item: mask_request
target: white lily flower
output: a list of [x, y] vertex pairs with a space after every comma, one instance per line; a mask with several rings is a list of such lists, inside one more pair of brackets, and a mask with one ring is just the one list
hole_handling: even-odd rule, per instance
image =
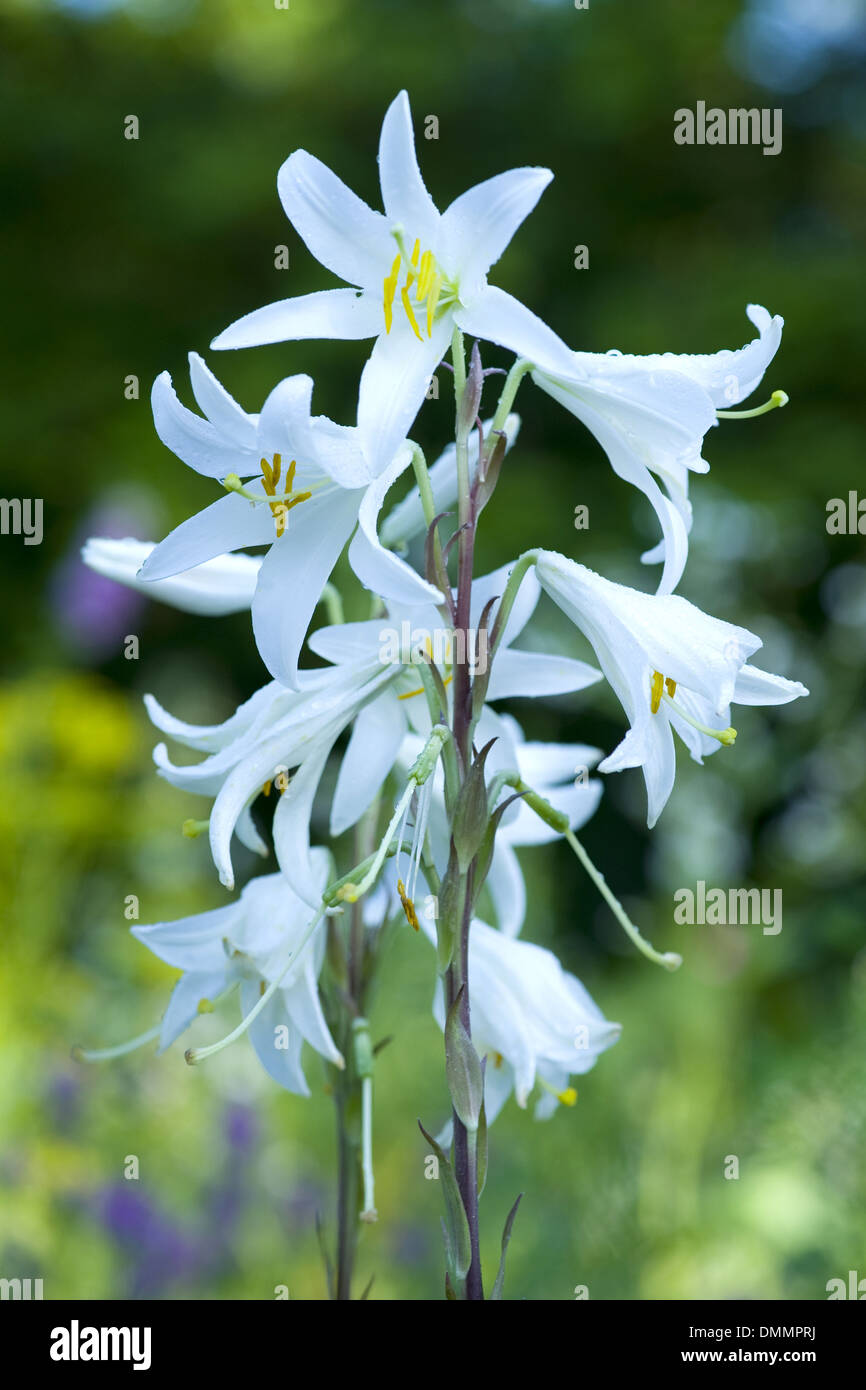
[[155, 543], [129, 538], [122, 539], [90, 537], [82, 548], [82, 561], [97, 573], [185, 612], [203, 616], [219, 616], [250, 609], [261, 565], [261, 557], [242, 554], [220, 555], [171, 578], [153, 581], [140, 579], [138, 571], [155, 548]]
[[[253, 879], [232, 905], [166, 923], [133, 927], [131, 932], [162, 960], [184, 972], [175, 987], [161, 1025], [160, 1052], [166, 1048], [203, 1012], [209, 1012], [215, 1000], [234, 985], [239, 985], [241, 1014], [251, 1018], [247, 1031], [258, 1056], [269, 1075], [292, 1093], [310, 1095], [301, 1064], [302, 1045], [306, 1041], [327, 1060], [342, 1068], [343, 1059], [332, 1038], [322, 1012], [317, 983], [325, 952], [325, 922], [321, 922], [311, 931], [315, 917], [313, 909], [294, 895], [280, 873]], [[326, 883], [329, 857], [326, 850], [312, 850], [314, 879], [321, 893]], [[272, 993], [263, 1007], [260, 1002], [269, 989]]]
[[619, 747], [598, 766], [603, 773], [641, 766], [648, 789], [648, 826], [653, 827], [673, 788], [675, 773], [674, 728], [696, 762], [737, 737], [730, 725], [730, 704], [765, 705], [783, 704], [809, 693], [802, 684], [749, 666], [748, 658], [763, 645], [761, 639], [746, 629], [707, 615], [681, 596], [649, 595], [613, 582], [554, 552], [538, 551], [536, 574], [543, 588], [591, 642], [605, 676], [623, 705], [631, 727]]
[[717, 421], [716, 411], [743, 401], [757, 386], [779, 347], [784, 320], [758, 305], [748, 305], [746, 313], [760, 335], [737, 351], [724, 350], [711, 355], [657, 354], [642, 356], [608, 353], [574, 352], [569, 374], [536, 369], [532, 379], [588, 427], [604, 449], [616, 474], [641, 489], [655, 510], [664, 533], [660, 544], [641, 556], [645, 563], [665, 562], [658, 592], [671, 593], [681, 578], [686, 561], [691, 518], [688, 490], [689, 471], [705, 473], [709, 467], [701, 455], [705, 434]]
[[[513, 1090], [518, 1104], [524, 1109], [537, 1082], [542, 1093], [535, 1107], [535, 1118], [547, 1118], [556, 1110], [557, 1104], [574, 1105], [578, 1095], [570, 1085], [570, 1077], [590, 1071], [600, 1054], [618, 1040], [622, 1025], [608, 1021], [579, 980], [564, 969], [552, 952], [529, 942], [512, 939], [479, 920], [473, 920], [469, 940], [469, 975], [472, 1003], [472, 1041], [479, 1055], [488, 1057], [485, 1072], [485, 1109], [488, 1124], [492, 1123]], [[434, 1017], [444, 1030], [445, 1016], [443, 989], [439, 981], [434, 1000]]]
[[440, 214], [425, 187], [417, 163], [408, 94], [402, 90], [389, 107], [382, 126], [378, 160], [384, 215], [368, 207], [325, 165], [304, 150], [295, 151], [279, 169], [278, 188], [284, 211], [314, 257], [350, 287], [323, 291], [270, 304], [238, 320], [213, 341], [213, 348], [237, 348], [304, 338], [377, 339], [361, 380], [358, 421], [368, 459], [389, 462], [408, 432], [425, 395], [431, 376], [447, 348], [454, 328], [501, 345], [553, 372], [570, 370], [570, 355], [561, 340], [533, 313], [507, 293], [486, 283], [489, 269], [497, 261], [551, 179], [550, 170], [525, 167], [502, 173], [468, 190]]
[[376, 474], [367, 465], [357, 429], [336, 425], [325, 416], [311, 416], [312, 379], [302, 374], [285, 379], [270, 393], [259, 416], [247, 414], [225, 389], [194, 352], [189, 358], [192, 387], [205, 419], [186, 408], [178, 399], [167, 372], [156, 379], [152, 394], [154, 421], [161, 440], [188, 465], [205, 476], [220, 480], [229, 492], [177, 527], [144, 559], [139, 578], [157, 582], [192, 570], [228, 551], [254, 545], [271, 546], [260, 566], [252, 604], [253, 628], [260, 653], [272, 675], [290, 687], [296, 686], [298, 657], [313, 611], [346, 541], [354, 531], [348, 557], [360, 581], [377, 594], [406, 603], [440, 601], [439, 591], [379, 543], [375, 525], [388, 489], [411, 461], [411, 447], [402, 442]]

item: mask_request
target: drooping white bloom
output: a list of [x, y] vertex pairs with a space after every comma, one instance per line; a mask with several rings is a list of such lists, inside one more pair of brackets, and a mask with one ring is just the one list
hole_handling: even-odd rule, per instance
[[262, 558], [243, 554], [220, 555], [171, 578], [153, 581], [139, 578], [139, 570], [155, 548], [155, 543], [130, 538], [120, 539], [92, 537], [87, 540], [81, 552], [83, 562], [97, 573], [185, 612], [203, 616], [220, 616], [245, 610], [251, 606]]
[[[172, 739], [207, 755], [199, 764], [178, 766], [170, 761], [164, 743], [153, 751], [159, 773], [179, 789], [215, 798], [208, 828], [212, 853], [222, 883], [232, 887], [231, 837], [234, 832], [245, 846], [261, 854], [268, 853], [252, 822], [249, 807], [263, 789], [273, 784], [280, 794], [273, 822], [274, 844], [280, 866], [297, 893], [311, 902], [307, 856], [311, 808], [325, 764], [341, 732], [355, 721], [338, 775], [331, 811], [331, 833], [336, 836], [355, 824], [376, 796], [394, 766], [407, 730], [430, 733], [431, 721], [418, 668], [419, 650], [431, 650], [449, 690], [453, 637], [434, 608], [391, 606], [388, 617], [321, 628], [309, 638], [310, 648], [333, 665], [327, 668], [298, 672], [299, 690], [291, 691], [274, 681], [257, 692], [220, 726], [198, 726], [173, 718], [150, 694], [144, 698], [152, 722]], [[548, 654], [514, 650], [511, 645], [529, 621], [541, 589], [531, 572], [525, 579], [509, 617], [491, 673], [487, 699], [568, 693], [600, 680], [600, 673], [586, 663]], [[508, 566], [474, 583], [472, 621], [477, 623], [487, 601], [504, 592]]]
[[575, 352], [570, 373], [535, 370], [532, 378], [590, 429], [604, 449], [616, 474], [640, 488], [655, 509], [663, 531], [663, 541], [642, 557], [646, 563], [665, 562], [658, 590], [669, 594], [676, 587], [685, 567], [691, 518], [688, 490], [689, 471], [704, 473], [710, 467], [702, 458], [703, 437], [717, 421], [716, 412], [741, 402], [756, 388], [779, 347], [784, 320], [758, 305], [749, 305], [746, 312], [760, 335], [737, 351], [724, 350], [710, 355], [673, 354], [627, 355], [618, 352], [600, 353]]
[[154, 748], [154, 760], [161, 776], [180, 789], [215, 799], [208, 824], [211, 851], [221, 882], [228, 888], [235, 886], [230, 844], [234, 833], [249, 848], [264, 857], [269, 851], [254, 827], [250, 807], [261, 791], [278, 793], [273, 829], [277, 857], [293, 890], [309, 904], [317, 898], [309, 846], [309, 823], [313, 800], [328, 757], [340, 733], [376, 694], [401, 673], [401, 669], [361, 660], [333, 668], [299, 673], [300, 690], [289, 691], [274, 681], [259, 690], [220, 726], [196, 726], [174, 718], [150, 695], [144, 698], [152, 722], [172, 739], [207, 755], [199, 764], [180, 766], [173, 764], [163, 743]]
[[[535, 1108], [536, 1118], [548, 1118], [560, 1104], [572, 1105], [578, 1097], [569, 1084], [570, 1077], [590, 1071], [600, 1054], [620, 1038], [621, 1025], [608, 1021], [577, 978], [563, 969], [555, 954], [530, 942], [512, 939], [479, 920], [472, 921], [469, 942], [469, 976], [472, 1004], [472, 1041], [480, 1056], [488, 1058], [485, 1073], [485, 1107], [488, 1124], [494, 1120], [513, 1089], [518, 1105], [525, 1109], [536, 1082], [542, 1091]], [[434, 1015], [441, 1028], [446, 1020], [441, 981], [434, 997]]]
[[245, 413], [196, 354], [190, 354], [190, 377], [204, 419], [181, 404], [166, 372], [156, 379], [152, 395], [154, 421], [161, 440], [195, 471], [223, 482], [230, 491], [173, 530], [143, 561], [139, 578], [158, 582], [194, 569], [226, 552], [257, 544], [271, 546], [260, 567], [252, 602], [253, 627], [259, 650], [271, 674], [288, 686], [296, 685], [298, 657], [312, 614], [347, 539], [355, 532], [349, 550], [349, 559], [360, 581], [377, 594], [406, 603], [440, 601], [439, 591], [378, 542], [375, 525], [388, 489], [412, 459], [410, 446], [403, 444], [374, 471], [366, 461], [357, 429], [336, 425], [325, 416], [311, 416], [312, 379], [304, 374], [285, 379], [270, 393], [259, 416]]
[[[325, 950], [325, 925], [323, 921], [310, 933], [315, 911], [293, 894], [281, 873], [252, 879], [232, 905], [174, 921], [133, 927], [131, 932], [162, 960], [184, 972], [175, 987], [163, 1019], [159, 1050], [164, 1050], [225, 992], [238, 984], [242, 1017], [251, 1014], [268, 988], [277, 985], [265, 1006], [256, 1015], [247, 1030], [256, 1052], [269, 1075], [288, 1090], [301, 1095], [310, 1095], [301, 1064], [302, 1043], [306, 1042], [329, 1061], [341, 1067], [344, 1061], [332, 1038], [322, 1012], [317, 985]], [[311, 852], [314, 878], [320, 892], [325, 888], [329, 856], [324, 849]]]
[[499, 344], [551, 371], [570, 371], [570, 355], [560, 339], [517, 299], [487, 283], [487, 275], [553, 176], [544, 168], [519, 168], [493, 177], [463, 193], [441, 215], [426, 189], [418, 167], [408, 97], [403, 90], [391, 104], [383, 121], [378, 156], [384, 215], [369, 208], [325, 165], [304, 150], [294, 152], [279, 170], [278, 189], [285, 212], [314, 257], [352, 288], [334, 289], [280, 301], [246, 315], [213, 340], [214, 348], [236, 348], [303, 338], [377, 339], [361, 380], [358, 422], [368, 458], [389, 461], [409, 430], [424, 397], [431, 376], [447, 348], [455, 326], [473, 336]]
[[675, 774], [674, 728], [696, 762], [737, 737], [730, 725], [730, 703], [753, 705], [782, 704], [809, 693], [802, 684], [753, 668], [747, 661], [762, 645], [761, 639], [748, 630], [707, 615], [681, 596], [645, 594], [611, 581], [554, 552], [539, 551], [535, 570], [542, 586], [591, 642], [605, 675], [623, 706], [631, 727], [619, 747], [598, 766], [603, 773], [641, 766], [648, 789], [648, 825], [654, 825], [672, 790]]

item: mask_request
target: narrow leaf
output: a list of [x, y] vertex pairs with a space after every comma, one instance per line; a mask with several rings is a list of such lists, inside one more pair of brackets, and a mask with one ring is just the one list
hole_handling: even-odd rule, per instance
[[506, 1255], [511, 1236], [514, 1221], [523, 1193], [519, 1194], [506, 1219], [502, 1238], [500, 1263], [494, 1286], [490, 1296], [492, 1300], [501, 1300], [505, 1274]]
[[450, 1268], [456, 1279], [464, 1280], [471, 1265], [471, 1244], [469, 1223], [451, 1163], [443, 1149], [418, 1120], [420, 1130], [439, 1161], [439, 1170], [445, 1204], [445, 1228], [447, 1233], [446, 1252]]

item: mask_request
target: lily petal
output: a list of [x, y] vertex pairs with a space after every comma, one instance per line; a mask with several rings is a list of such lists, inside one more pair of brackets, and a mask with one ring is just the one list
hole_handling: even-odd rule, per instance
[[390, 253], [393, 259], [393, 242], [390, 237], [386, 218], [373, 210], [356, 195], [319, 159], [303, 150], [297, 150], [285, 161], [278, 174], [278, 192], [286, 214], [314, 258], [348, 284], [368, 288], [379, 288]]
[[358, 528], [349, 548], [349, 560], [356, 575], [370, 591], [396, 603], [411, 605], [443, 602], [443, 597], [439, 590], [425, 580], [401, 558], [383, 547], [377, 535], [378, 517], [388, 490], [405, 469], [409, 461], [409, 451], [403, 448], [392, 462], [368, 487], [358, 509]]
[[[403, 89], [388, 108], [382, 125], [378, 155], [381, 190], [388, 223], [401, 225], [407, 237], [420, 240], [422, 250], [429, 248], [438, 241], [440, 215], [423, 182], [417, 160], [408, 94]], [[391, 260], [394, 255], [392, 241]]]
[[231, 492], [180, 524], [151, 552], [141, 567], [138, 578], [148, 581], [166, 579], [193, 569], [228, 552], [248, 546], [268, 544], [274, 537], [274, 520], [267, 506], [258, 506]]
[[533, 209], [553, 177], [551, 170], [540, 168], [519, 168], [502, 173], [471, 188], [454, 200], [442, 216], [442, 258], [445, 265], [459, 278], [462, 290], [473, 294], [480, 288], [489, 269], [501, 256], [518, 228]]
[[519, 301], [499, 288], [488, 285], [473, 297], [468, 305], [461, 304], [454, 310], [454, 320], [465, 333], [507, 348], [532, 361], [539, 368], [555, 373], [567, 373], [571, 369], [572, 355], [565, 343], [537, 316]]
[[359, 494], [342, 490], [333, 490], [305, 501], [290, 514], [290, 522], [285, 534], [274, 542], [262, 565], [252, 607], [253, 628], [259, 652], [272, 675], [290, 688], [297, 688], [298, 658], [312, 617], [326, 583], [356, 520]]
[[316, 292], [275, 302], [242, 316], [216, 337], [211, 344], [213, 350], [235, 349], [295, 340], [316, 338], [354, 340], [377, 336], [383, 325], [383, 310], [381, 300], [361, 293], [354, 289], [343, 288]]

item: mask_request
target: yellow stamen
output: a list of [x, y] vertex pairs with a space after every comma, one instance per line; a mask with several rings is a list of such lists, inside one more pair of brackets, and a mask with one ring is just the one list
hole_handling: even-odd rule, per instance
[[676, 682], [670, 678], [665, 678], [665, 686], [667, 693], [672, 699], [675, 694], [677, 686]]
[[497, 1070], [501, 1069], [504, 1060], [503, 1055], [499, 1052], [494, 1052], [493, 1059], [494, 1066]]
[[418, 267], [418, 261], [420, 249], [420, 240], [416, 239], [415, 241], [411, 258], [411, 265], [416, 268]]
[[272, 781], [268, 780], [263, 784], [262, 791], [263, 795], [267, 797], [270, 793], [272, 786]]
[[412, 308], [409, 297], [409, 289], [413, 278], [410, 272], [410, 276], [406, 286], [401, 291], [401, 299], [406, 315], [415, 334], [419, 341], [423, 341], [423, 339]]
[[393, 320], [393, 302], [398, 280], [402, 254], [398, 253], [394, 260], [390, 275], [384, 278], [383, 303], [386, 328], [386, 333], [390, 333]]
[[662, 673], [658, 671], [654, 671], [652, 676], [651, 685], [651, 711], [654, 715], [659, 711], [664, 683], [664, 677]]
[[203, 998], [199, 1000], [197, 1007], [197, 1011], [199, 1015], [213, 1013], [214, 1011], [214, 1005], [208, 998]]
[[402, 906], [408, 923], [415, 931], [419, 931], [419, 924], [414, 904], [411, 898], [408, 897], [403, 881], [399, 878], [397, 886]]

